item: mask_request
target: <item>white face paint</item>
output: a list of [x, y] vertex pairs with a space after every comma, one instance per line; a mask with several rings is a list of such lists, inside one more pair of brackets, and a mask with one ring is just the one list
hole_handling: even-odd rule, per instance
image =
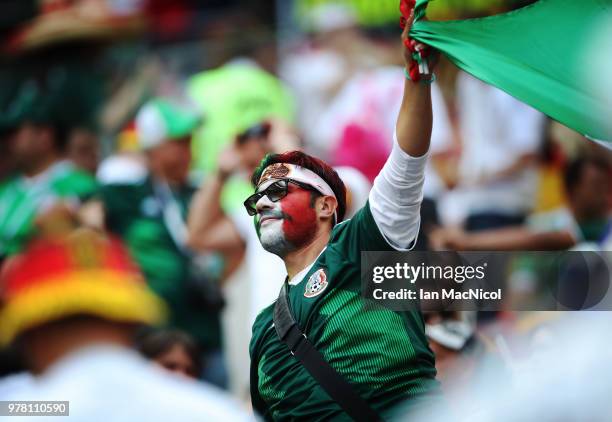
[[[255, 206], [257, 214], [256, 224], [259, 231], [259, 235], [263, 248], [275, 254], [284, 259], [290, 253], [311, 242], [316, 233], [318, 220], [313, 200], [312, 190], [301, 188], [291, 184], [286, 195], [276, 202], [272, 202], [267, 195], [261, 197]], [[259, 187], [260, 192], [265, 191], [274, 180], [270, 180]]]
[[282, 258], [289, 252], [293, 250], [293, 246], [286, 239], [283, 227], [284, 217], [281, 208], [280, 201], [275, 203], [269, 200], [267, 196], [263, 196], [257, 203], [258, 215], [258, 229], [260, 241], [265, 250]]

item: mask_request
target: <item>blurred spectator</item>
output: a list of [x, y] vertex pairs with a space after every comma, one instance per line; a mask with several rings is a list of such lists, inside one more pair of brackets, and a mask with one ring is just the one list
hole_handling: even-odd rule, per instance
[[516, 333], [512, 334], [510, 343], [523, 343], [517, 350], [506, 349], [505, 366], [491, 366], [479, 378], [478, 390], [459, 391], [461, 400], [456, 401], [461, 406], [449, 412], [442, 407], [436, 406], [419, 415], [416, 419], [437, 422], [452, 420], [457, 421], [545, 421], [608, 421], [612, 416], [612, 406], [608, 396], [612, 385], [609, 375], [612, 370], [612, 358], [605, 334], [611, 322], [609, 312], [554, 312], [558, 317], [523, 335]]
[[97, 171], [96, 176], [100, 184], [104, 185], [109, 184], [120, 184], [141, 183], [147, 176], [147, 169], [145, 157], [143, 156], [138, 144], [138, 136], [136, 130], [135, 123], [131, 122], [117, 135], [115, 153], [105, 158], [101, 163]]
[[[291, 121], [293, 117], [293, 99], [280, 81], [272, 75], [259, 68], [255, 62], [245, 58], [238, 58], [218, 68], [202, 72], [190, 77], [187, 83], [187, 89], [190, 96], [199, 107], [205, 117], [205, 123], [194, 135], [194, 167], [210, 173], [216, 169], [218, 157], [223, 148], [232, 142], [236, 136], [265, 119], [280, 118], [286, 121]], [[242, 197], [242, 191], [235, 196]]]
[[459, 184], [453, 207], [464, 208], [465, 228], [469, 231], [488, 229], [521, 224], [534, 205], [537, 185], [536, 164], [544, 132], [545, 116], [506, 94], [500, 90], [484, 83], [462, 72], [457, 79], [457, 99], [462, 143], [462, 154], [459, 169]]
[[517, 225], [504, 228], [487, 230], [476, 233], [470, 233], [454, 228], [436, 230], [431, 241], [437, 249], [493, 251], [491, 250], [557, 250], [568, 249], [582, 242], [603, 243], [610, 226], [610, 198], [608, 194], [610, 187], [610, 165], [601, 159], [592, 159], [582, 158], [569, 165], [565, 171], [565, 188], [568, 202], [566, 207], [548, 212], [533, 214], [528, 220], [526, 225]]
[[150, 287], [166, 301], [170, 308], [170, 324], [193, 335], [203, 352], [203, 378], [220, 386], [226, 386], [226, 375], [221, 350], [220, 312], [223, 302], [217, 283], [222, 271], [222, 262], [210, 256], [200, 256], [193, 254], [187, 246], [185, 217], [195, 190], [189, 183], [188, 177], [191, 160], [191, 134], [200, 123], [200, 118], [195, 114], [165, 99], [153, 99], [143, 106], [136, 117], [136, 127], [140, 146], [145, 151], [149, 173], [147, 178], [138, 183], [104, 185], [101, 190], [106, 227], [123, 238], [143, 272]]
[[18, 88], [14, 82], [8, 78], [2, 73], [0, 76], [0, 183], [6, 178], [10, 176], [15, 169], [15, 164], [10, 155], [11, 149], [11, 144], [12, 133], [15, 128], [15, 123], [10, 111]]
[[[384, 131], [354, 121], [346, 123], [346, 126], [336, 126], [337, 131], [335, 132], [339, 138], [337, 146], [330, 151], [330, 156], [334, 157], [333, 160], [334, 165], [343, 166], [347, 166], [358, 169], [366, 176], [368, 180], [372, 183], [385, 162], [389, 154], [389, 139], [384, 138]], [[335, 123], [340, 123], [337, 119], [340, 116], [333, 116], [336, 117]]]
[[0, 182], [2, 182], [5, 178], [9, 177], [14, 170], [14, 163], [11, 157], [10, 151], [11, 149], [10, 144], [10, 140], [11, 136], [10, 130], [4, 130], [0, 129]]
[[571, 230], [577, 243], [586, 242], [601, 243], [604, 239], [611, 222], [610, 214], [611, 208], [610, 196], [612, 168], [604, 156], [599, 158], [586, 158], [578, 159], [568, 165], [564, 177], [564, 183], [568, 201], [567, 208], [559, 210], [556, 214], [550, 214], [532, 222], [533, 226], [545, 228], [547, 224], [553, 224], [557, 223], [559, 227], [566, 226], [568, 230]]
[[[3, 400], [10, 395], [14, 395], [19, 392], [23, 389], [26, 390], [32, 387], [35, 380], [34, 376], [30, 373], [24, 370], [4, 377], [0, 377], [0, 400]], [[5, 355], [0, 355], [3, 357]]]
[[[288, 83], [298, 100], [299, 112], [298, 127], [305, 137], [305, 142], [320, 158], [329, 159], [337, 139], [332, 139], [325, 133], [322, 121], [326, 115], [328, 108], [354, 74], [386, 64], [388, 50], [382, 48], [365, 35], [358, 26], [354, 9], [346, 2], [333, 2], [315, 7], [310, 11], [306, 20], [310, 35], [304, 42], [293, 47], [283, 58], [279, 70], [281, 78]], [[396, 57], [397, 49], [390, 55]], [[340, 133], [333, 133], [334, 138]]]
[[190, 378], [198, 378], [201, 372], [201, 354], [197, 345], [191, 336], [186, 333], [179, 330], [165, 329], [158, 329], [158, 330], [147, 332], [137, 338], [137, 347], [141, 354], [155, 363], [171, 372]]
[[99, 161], [99, 147], [97, 135], [92, 129], [84, 127], [73, 128], [69, 135], [67, 146], [67, 158], [78, 168], [90, 174], [95, 176]]
[[64, 94], [71, 89], [72, 79], [67, 73], [52, 70], [38, 80], [30, 79], [22, 81], [11, 100], [5, 124], [5, 136], [2, 142], [8, 142], [10, 154], [16, 173], [0, 182], [0, 258], [18, 252], [33, 233], [35, 228], [35, 221], [53, 208], [62, 207], [75, 211], [95, 194], [97, 187], [95, 179], [90, 175], [75, 168], [73, 164], [64, 160], [65, 149], [68, 138], [67, 130], [78, 116], [70, 115], [70, 108], [63, 108]]
[[[395, 130], [396, 118], [402, 98], [396, 94], [403, 89], [405, 78], [403, 69], [399, 66], [380, 66], [375, 69], [362, 70], [349, 77], [338, 93], [321, 112], [320, 118], [313, 127], [307, 129], [322, 145], [326, 154], [331, 154], [333, 162], [338, 165], [351, 165], [357, 168], [372, 180], [378, 174], [390, 151]], [[434, 124], [432, 140], [436, 145], [436, 155], [441, 150], [447, 149], [452, 140], [452, 136], [447, 109], [438, 85], [434, 83], [432, 91], [432, 99], [434, 115]], [[358, 156], [353, 150], [370, 152], [366, 155]], [[350, 128], [358, 133], [351, 136]]]
[[234, 143], [226, 148], [220, 155], [217, 173], [206, 180], [200, 189], [189, 213], [189, 243], [192, 248], [203, 251], [216, 251], [226, 253], [234, 248], [246, 246], [246, 263], [250, 277], [250, 305], [249, 320], [252, 322], [260, 311], [277, 297], [279, 287], [285, 276], [284, 264], [278, 257], [265, 251], [261, 246], [251, 217], [247, 214], [242, 205], [242, 199], [226, 210], [222, 206], [222, 193], [225, 185], [238, 178], [249, 187], [248, 177], [267, 153], [296, 149], [299, 141], [288, 125], [281, 120], [276, 120], [258, 123], [237, 136]]
[[131, 348], [134, 329], [140, 324], [157, 324], [163, 319], [164, 308], [160, 299], [147, 289], [138, 271], [119, 242], [87, 229], [78, 229], [61, 236], [36, 242], [21, 255], [8, 262], [1, 278], [3, 306], [0, 311], [0, 341], [5, 345], [17, 339], [36, 379], [2, 397], [8, 400], [69, 400], [69, 419], [78, 420], [151, 421], [249, 419], [232, 401], [213, 388], [167, 377], [154, 370]]

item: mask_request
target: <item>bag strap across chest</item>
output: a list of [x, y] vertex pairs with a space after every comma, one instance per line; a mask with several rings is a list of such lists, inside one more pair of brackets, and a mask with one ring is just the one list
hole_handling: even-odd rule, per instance
[[276, 332], [282, 342], [286, 344], [292, 354], [306, 369], [310, 374], [321, 386], [332, 399], [336, 401], [343, 410], [356, 421], [380, 421], [381, 419], [365, 400], [357, 393], [352, 385], [327, 362], [323, 356], [306, 337], [299, 327], [291, 312], [286, 281], [282, 287], [274, 308], [273, 319]]

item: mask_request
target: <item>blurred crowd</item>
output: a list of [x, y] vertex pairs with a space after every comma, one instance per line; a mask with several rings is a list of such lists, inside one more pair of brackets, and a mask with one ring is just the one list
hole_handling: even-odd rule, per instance
[[[243, 202], [253, 190], [249, 177], [266, 154], [300, 149], [332, 163], [348, 188], [348, 217], [365, 204], [372, 183], [390, 152], [405, 78], [396, 20], [373, 27], [364, 24], [350, 2], [263, 2], [255, 7], [245, 2], [66, 0], [10, 1], [0, 6], [2, 43], [0, 78], [0, 258], [4, 267], [0, 296], [0, 340], [6, 347], [0, 354], [0, 397], [35, 397], [34, 390], [86, 396], [108, 390], [107, 400], [135, 390], [131, 403], [152, 403], [150, 420], [170, 420], [173, 407], [217, 417], [223, 414], [248, 419], [248, 344], [251, 324], [259, 311], [274, 301], [286, 273], [281, 259], [264, 251]], [[434, 124], [416, 250], [495, 251], [612, 250], [612, 153], [493, 87], [479, 81], [442, 59], [432, 92]], [[508, 311], [492, 313], [455, 312], [427, 314], [426, 332], [436, 356], [439, 377], [454, 406], [489, 367], [503, 368], [509, 380], [519, 372], [520, 362], [543, 344], [556, 344], [555, 327], [567, 314]], [[522, 252], [503, 276], [517, 298], [536, 294], [541, 286], [538, 263]], [[521, 2], [496, 2], [471, 10], [443, 1], [443, 17], [466, 17], [514, 8]], [[51, 364], [75, 348], [101, 343], [108, 345], [74, 355], [60, 367]], [[89, 370], [101, 380], [95, 388], [85, 378], [70, 382], [75, 373]], [[181, 377], [169, 377], [143, 363], [138, 354]], [[47, 376], [47, 383], [38, 386], [26, 371]], [[228, 390], [234, 399], [224, 397], [209, 385]], [[126, 379], [116, 391], [113, 380]]]

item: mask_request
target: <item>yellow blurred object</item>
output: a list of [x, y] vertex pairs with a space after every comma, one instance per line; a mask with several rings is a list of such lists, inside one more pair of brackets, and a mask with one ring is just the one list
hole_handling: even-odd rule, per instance
[[[336, 0], [298, 0], [296, 11], [297, 18], [304, 28], [314, 30], [319, 26], [312, 22], [314, 11], [322, 6], [339, 5], [350, 10], [354, 16], [358, 25], [366, 27], [373, 27], [399, 23], [399, 8], [399, 0], [346, 0], [342, 1]], [[433, 20], [447, 20], [463, 18], [467, 16], [483, 16], [501, 12], [512, 3], [506, 0], [435, 0], [428, 5], [427, 16]]]
[[554, 165], [547, 165], [541, 167], [539, 170], [539, 181], [538, 192], [536, 196], [536, 203], [534, 208], [534, 212], [545, 212], [554, 210], [563, 206], [566, 204], [565, 190], [563, 184], [563, 175], [560, 169]]
[[61, 237], [44, 238], [35, 241], [21, 254], [8, 260], [0, 277], [0, 301], [3, 305], [0, 309], [0, 346], [9, 344], [19, 335], [28, 330], [72, 316], [88, 315], [111, 321], [138, 324], [157, 324], [163, 322], [166, 316], [166, 305], [147, 287], [139, 271], [132, 261], [127, 251], [117, 239], [107, 237], [90, 229], [76, 229]]
[[133, 123], [132, 123], [118, 134], [116, 142], [117, 153], [130, 152], [134, 152], [139, 151], [139, 146], [137, 133]]

